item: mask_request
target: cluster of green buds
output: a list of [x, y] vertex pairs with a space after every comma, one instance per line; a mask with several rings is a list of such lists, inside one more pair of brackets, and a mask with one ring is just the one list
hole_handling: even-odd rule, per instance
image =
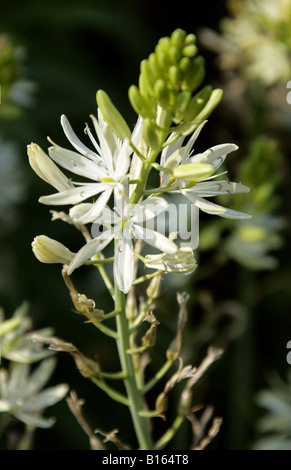
[[209, 85], [197, 91], [205, 76], [205, 69], [204, 58], [198, 54], [195, 34], [187, 34], [181, 29], [176, 29], [170, 37], [164, 37], [160, 39], [153, 53], [141, 62], [139, 81], [138, 86], [132, 85], [129, 89], [129, 97], [131, 104], [137, 113], [144, 118], [143, 135], [147, 145], [151, 148], [159, 148], [165, 137], [165, 133], [174, 122], [176, 126], [175, 131], [182, 135], [188, 135], [194, 131], [197, 126], [207, 118], [222, 98], [222, 90], [218, 89], [214, 90]]
[[[215, 89], [209, 84], [198, 90], [205, 76], [205, 69], [204, 58], [198, 54], [195, 34], [187, 34], [183, 29], [176, 29], [170, 36], [161, 38], [150, 56], [141, 62], [138, 86], [134, 85], [130, 86], [128, 94], [132, 107], [143, 119], [143, 127], [142, 132], [144, 140], [148, 147], [152, 149], [160, 149], [170, 132], [175, 132], [176, 136], [187, 136], [195, 131], [200, 124], [205, 121], [222, 99], [223, 93], [221, 89]], [[108, 96], [103, 90], [98, 90], [97, 95], [97, 103], [106, 121], [120, 139], [131, 138], [131, 132], [125, 121]]]

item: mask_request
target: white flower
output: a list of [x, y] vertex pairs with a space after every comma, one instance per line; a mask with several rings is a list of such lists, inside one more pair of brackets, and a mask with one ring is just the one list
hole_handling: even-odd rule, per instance
[[[174, 176], [166, 172], [162, 171], [160, 173], [161, 187], [169, 187], [173, 193], [179, 193], [185, 196], [196, 206], [201, 210], [207, 213], [221, 216], [221, 217], [237, 219], [246, 219], [251, 217], [247, 214], [229, 209], [207, 201], [204, 197], [209, 197], [249, 192], [249, 188], [241, 184], [224, 180], [213, 181], [213, 179], [222, 175], [219, 174], [208, 177], [201, 181], [194, 183], [185, 177], [185, 179], [175, 178], [175, 169], [178, 169], [180, 165], [184, 165], [188, 163], [201, 164], [207, 165], [207, 170], [211, 164], [214, 172], [223, 164], [228, 154], [238, 148], [235, 144], [228, 143], [215, 146], [210, 148], [202, 153], [194, 154], [192, 148], [200, 132], [206, 121], [204, 121], [193, 134], [185, 146], [181, 147], [184, 138], [182, 136], [164, 149], [161, 156], [161, 166], [172, 170]], [[176, 187], [177, 191], [173, 191]]]
[[39, 361], [52, 355], [52, 351], [43, 348], [33, 342], [31, 338], [31, 334], [38, 334], [43, 336], [52, 335], [52, 329], [48, 327], [32, 331], [33, 326], [31, 317], [28, 314], [28, 304], [24, 301], [14, 312], [12, 316], [5, 320], [4, 313], [0, 307], [0, 345], [1, 357], [11, 361], [20, 362], [31, 363]]
[[156, 269], [161, 271], [175, 273], [180, 273], [189, 274], [194, 272], [197, 267], [197, 263], [194, 256], [193, 250], [189, 247], [182, 247], [172, 254], [162, 253], [163, 254], [148, 255], [145, 257], [144, 262], [145, 266], [152, 269]]
[[[149, 244], [166, 253], [174, 253], [177, 249], [176, 244], [162, 234], [146, 226], [158, 215], [165, 211], [167, 207], [167, 203], [163, 198], [157, 197], [153, 197], [147, 199], [136, 205], [129, 205], [127, 198], [123, 199], [116, 199], [117, 204], [113, 212], [108, 207], [96, 222], [108, 228], [103, 232], [85, 245], [76, 255], [71, 262], [67, 271], [69, 275], [77, 268], [97, 253], [101, 251], [115, 238], [117, 245], [115, 253], [114, 268], [114, 276], [116, 284], [121, 291], [127, 293], [132, 285], [134, 273], [134, 266], [133, 239], [143, 239]], [[125, 188], [124, 192], [128, 193], [128, 188]]]
[[[63, 175], [63, 186], [53, 184], [60, 192], [50, 195], [41, 197], [39, 201], [44, 204], [59, 205], [77, 204], [91, 197], [99, 195], [94, 204], [81, 204], [71, 209], [70, 216], [78, 223], [88, 223], [93, 221], [101, 214], [111, 195], [115, 189], [122, 190], [122, 182], [127, 175], [130, 163], [130, 156], [132, 152], [128, 139], [121, 141], [103, 119], [100, 110], [98, 110], [98, 119], [91, 114], [92, 122], [98, 138], [98, 143], [87, 124], [85, 130], [94, 147], [94, 151], [83, 144], [76, 135], [66, 117], [62, 114], [61, 123], [66, 136], [76, 151], [65, 149], [54, 143], [49, 149], [50, 160], [43, 152], [38, 151], [33, 160], [39, 162], [31, 166], [43, 179], [53, 185], [51, 173], [56, 174], [58, 182]], [[62, 173], [50, 159], [65, 169], [77, 175], [87, 178], [94, 182], [72, 182], [68, 179]], [[29, 151], [30, 161], [32, 153], [37, 148], [30, 146]], [[135, 129], [132, 136], [133, 141], [139, 129]], [[42, 165], [40, 173], [38, 166], [45, 160], [45, 165]]]
[[68, 390], [68, 385], [64, 384], [60, 384], [56, 386], [41, 390], [50, 377], [55, 365], [55, 359], [51, 358], [42, 361], [34, 371], [29, 374], [30, 370], [30, 365], [23, 363], [11, 363], [11, 369], [8, 371], [2, 367], [0, 371], [0, 412], [7, 412], [26, 424], [42, 428], [46, 428], [50, 427], [55, 423], [52, 418], [46, 418], [42, 416], [42, 412], [48, 407], [53, 405], [65, 397]]

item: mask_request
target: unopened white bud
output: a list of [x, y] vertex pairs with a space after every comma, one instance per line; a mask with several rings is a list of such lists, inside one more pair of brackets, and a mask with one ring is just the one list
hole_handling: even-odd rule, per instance
[[32, 243], [32, 249], [34, 254], [39, 261], [46, 263], [52, 264], [54, 263], [69, 264], [75, 254], [70, 251], [69, 249], [59, 242], [44, 235], [40, 235], [35, 237]]
[[46, 153], [41, 149], [41, 147], [34, 143], [27, 146], [27, 151], [29, 159], [29, 162], [32, 168], [39, 177], [54, 187], [59, 191], [61, 191], [72, 188], [72, 185], [70, 181], [62, 172]]

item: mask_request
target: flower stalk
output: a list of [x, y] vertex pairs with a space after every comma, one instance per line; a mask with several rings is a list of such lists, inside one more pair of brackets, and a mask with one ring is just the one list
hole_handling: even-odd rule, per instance
[[125, 310], [125, 295], [115, 286], [115, 308], [121, 312], [116, 318], [116, 322], [118, 334], [118, 339], [117, 343], [122, 369], [125, 375], [124, 382], [129, 402], [129, 407], [139, 444], [139, 448], [143, 450], [149, 450], [153, 448], [153, 444], [151, 438], [148, 424], [146, 418], [141, 417], [140, 413], [143, 409], [143, 400], [141, 392], [138, 388], [137, 384], [135, 371], [132, 356], [126, 352], [130, 347], [130, 335]]
[[[62, 115], [60, 123], [73, 149], [64, 149], [49, 139], [51, 145], [47, 154], [35, 144], [28, 146], [29, 163], [38, 176], [55, 188], [58, 192], [40, 198], [40, 202], [47, 205], [72, 205], [68, 214], [60, 213], [59, 218], [80, 230], [86, 241], [77, 253], [73, 253], [62, 244], [45, 236], [36, 237], [33, 243], [34, 254], [43, 263], [63, 263], [62, 274], [71, 296], [76, 312], [82, 315], [101, 332], [115, 341], [121, 366], [119, 372], [103, 372], [96, 362], [83, 358], [72, 345], [62, 346], [60, 350], [72, 353], [82, 375], [86, 376], [115, 401], [129, 407], [139, 449], [150, 450], [163, 448], [172, 438], [189, 412], [193, 382], [189, 379], [183, 395], [188, 400], [181, 413], [181, 402], [177, 407], [177, 418], [155, 445], [149, 419], [159, 416], [166, 417], [169, 391], [179, 382], [193, 376], [195, 368], [188, 366], [183, 367], [180, 355], [186, 318], [186, 302], [188, 297], [185, 293], [176, 295], [180, 308], [176, 335], [166, 352], [165, 363], [145, 382], [143, 374], [150, 348], [155, 346], [160, 323], [152, 311], [156, 308], [156, 300], [161, 294], [163, 277], [171, 273], [190, 274], [196, 270], [197, 264], [192, 245], [180, 246], [173, 233], [163, 232], [155, 220], [167, 211], [169, 204], [165, 197], [179, 195], [204, 212], [226, 218], [247, 219], [249, 215], [209, 202], [206, 198], [249, 191], [243, 185], [219, 179], [222, 174], [214, 174], [229, 154], [238, 148], [233, 144], [221, 144], [198, 154], [193, 154], [193, 146], [209, 115], [220, 101], [223, 93], [208, 86], [197, 92], [205, 74], [204, 59], [197, 55], [195, 36], [178, 29], [168, 38], [162, 38], [149, 58], [142, 62], [138, 85], [129, 88], [129, 99], [138, 116], [133, 132], [103, 89], [97, 92], [98, 114], [91, 117], [96, 138], [87, 124], [85, 131], [91, 142], [91, 149], [82, 143], [73, 130], [66, 116]], [[95, 302], [77, 291], [72, 282], [73, 273], [82, 266], [96, 267], [115, 305], [108, 314], [95, 306]], [[155, 409], [148, 411], [145, 394], [164, 379], [178, 359], [180, 367], [157, 398]], [[106, 380], [123, 380], [125, 391], [124, 395], [107, 384]], [[159, 177], [160, 185], [154, 189], [147, 188], [151, 171]], [[157, 250], [159, 254], [141, 254], [140, 242]], [[135, 298], [135, 288], [146, 284], [144, 299]], [[81, 182], [67, 177], [58, 166], [82, 178]], [[136, 340], [144, 322], [151, 324], [139, 341]], [[113, 255], [105, 257], [102, 252], [114, 241]], [[139, 273], [139, 260], [145, 269], [155, 269], [152, 273]], [[107, 327], [105, 321], [115, 319], [116, 328]], [[86, 224], [92, 224], [90, 234]], [[107, 271], [112, 268], [112, 275]]]

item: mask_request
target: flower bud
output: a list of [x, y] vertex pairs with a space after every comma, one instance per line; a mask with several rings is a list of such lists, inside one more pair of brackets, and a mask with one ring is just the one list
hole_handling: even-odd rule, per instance
[[141, 115], [144, 118], [148, 117], [153, 118], [154, 116], [153, 109], [149, 104], [148, 102], [143, 96], [135, 85], [132, 85], [129, 89], [128, 93], [131, 104], [137, 114]]
[[157, 46], [155, 53], [157, 58], [157, 62], [160, 69], [164, 71], [164, 73], [168, 70], [171, 65], [171, 62], [169, 57], [167, 53], [163, 50], [158, 47]]
[[208, 118], [208, 117], [216, 107], [218, 105], [222, 98], [223, 94], [223, 90], [221, 89], [217, 89], [213, 90], [210, 97], [208, 101], [199, 115], [194, 119], [199, 123], [200, 123]]
[[141, 70], [139, 80], [139, 87], [142, 95], [146, 97], [150, 94], [150, 96], [154, 94], [153, 87], [154, 87], [155, 79], [151, 72], [149, 65], [148, 59], [144, 59], [141, 63], [140, 70]]
[[185, 37], [186, 37], [186, 32], [183, 30], [179, 28], [177, 28], [171, 35], [171, 42], [177, 46], [180, 47], [183, 45]]
[[171, 59], [172, 63], [176, 64], [179, 63], [180, 58], [181, 60], [182, 54], [181, 49], [177, 46], [173, 44], [172, 44], [169, 49], [169, 55]]
[[201, 112], [210, 98], [212, 91], [213, 90], [211, 86], [205, 86], [204, 88], [194, 95], [190, 101], [186, 111], [185, 110], [184, 117], [185, 121], [190, 121], [194, 120], [197, 115]]
[[54, 263], [69, 264], [75, 254], [73, 253], [61, 243], [44, 235], [40, 235], [35, 237], [32, 243], [32, 247], [34, 255], [38, 258], [38, 260], [44, 263]]
[[170, 83], [173, 87], [177, 87], [178, 86], [181, 79], [181, 71], [177, 65], [172, 65], [169, 69], [169, 77]]
[[198, 50], [197, 46], [193, 44], [189, 44], [183, 48], [182, 52], [185, 57], [192, 58], [196, 55]]
[[145, 141], [147, 146], [150, 148], [155, 149], [159, 148], [160, 145], [160, 141], [157, 127], [153, 124], [149, 118], [144, 119], [143, 128], [143, 137]]
[[184, 113], [186, 110], [189, 104], [191, 97], [191, 93], [187, 90], [183, 90], [185, 91], [180, 92], [176, 100], [175, 107], [175, 119], [180, 118], [181, 121], [183, 118]]
[[194, 44], [196, 43], [196, 36], [193, 34], [191, 33], [187, 35], [184, 42], [185, 45]]
[[155, 299], [160, 296], [161, 278], [160, 276], [155, 276], [150, 282], [148, 286], [146, 291], [147, 295], [150, 298]]
[[144, 347], [149, 348], [147, 347], [152, 347], [155, 345], [156, 339], [157, 325], [156, 323], [152, 323], [150, 327], [142, 338], [142, 343]]
[[195, 163], [188, 163], [177, 166], [173, 171], [173, 176], [176, 178], [187, 180], [195, 182], [198, 182], [213, 175], [215, 171], [215, 167], [211, 164]]
[[27, 146], [29, 161], [30, 165], [37, 175], [42, 179], [53, 186], [59, 191], [73, 188], [69, 180], [62, 172], [46, 153], [41, 149], [41, 147], [34, 143], [32, 143]]
[[97, 103], [100, 109], [105, 120], [112, 129], [120, 139], [131, 138], [131, 132], [126, 122], [120, 113], [114, 105], [107, 94], [103, 90], [99, 90], [96, 95]]
[[189, 90], [192, 92], [199, 87], [203, 80], [205, 76], [205, 68], [203, 64], [200, 64], [195, 71], [195, 72], [190, 71], [186, 76], [181, 86], [182, 90], [184, 89]]
[[169, 106], [170, 102], [170, 95], [169, 90], [165, 81], [161, 79], [158, 79], [155, 84], [154, 87], [154, 92], [158, 102], [162, 107], [166, 108]]
[[179, 67], [182, 72], [186, 73], [190, 71], [192, 65], [192, 61], [187, 57], [182, 57], [182, 58], [179, 63]]
[[168, 406], [168, 397], [166, 393], [165, 392], [161, 392], [158, 396], [155, 402], [155, 409], [161, 412], [163, 412], [167, 410]]

